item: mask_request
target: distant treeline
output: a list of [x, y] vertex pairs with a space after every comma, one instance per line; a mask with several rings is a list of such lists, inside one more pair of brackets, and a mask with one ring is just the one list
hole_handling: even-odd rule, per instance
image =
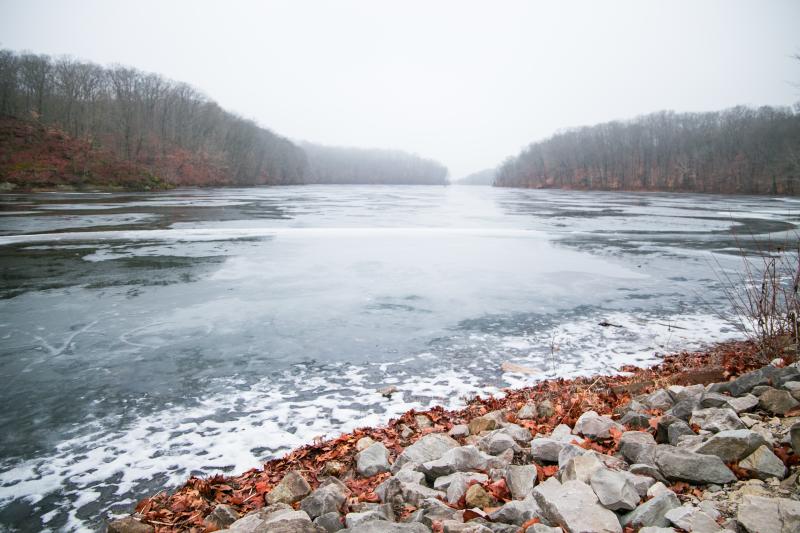
[[719, 112], [695, 113], [658, 112], [623, 122], [618, 121], [563, 131], [546, 140], [532, 144], [515, 157], [510, 158], [502, 164], [495, 179], [495, 185], [513, 187], [661, 191], [681, 191], [756, 194], [800, 194], [800, 106], [796, 109], [765, 107], [757, 108], [737, 107]]
[[464, 177], [455, 182], [456, 184], [465, 185], [493, 185], [497, 171], [496, 167], [475, 172]]
[[[153, 183], [160, 182], [170, 185], [238, 185], [328, 183], [440, 183], [443, 166], [398, 152], [338, 150], [335, 157], [313, 156], [313, 167], [304, 149], [287, 139], [227, 111], [186, 83], [172, 81], [161, 76], [122, 66], [108, 68], [72, 59], [0, 50], [0, 115], [22, 119], [34, 125], [57, 129], [57, 139], [63, 134], [77, 145], [64, 141], [62, 159], [74, 160], [74, 151], [91, 152], [95, 159], [100, 148], [128, 166], [116, 162], [111, 166], [149, 174]], [[59, 173], [51, 170], [65, 167], [53, 151], [53, 131], [31, 130], [30, 142], [20, 148], [19, 125], [13, 125], [14, 131], [0, 137], [15, 140], [0, 152], [0, 181], [15, 181], [20, 185], [40, 185], [63, 179]], [[100, 167], [83, 166], [73, 169], [72, 182], [103, 182], [103, 176], [78, 175]], [[36, 139], [47, 139], [46, 154], [37, 154]], [[14, 160], [9, 147], [25, 154], [30, 161]], [[373, 168], [378, 174], [368, 177]]]
[[332, 147], [306, 143], [301, 144], [308, 157], [308, 173], [307, 182], [320, 184], [333, 183], [366, 184], [389, 183], [420, 184], [447, 184], [448, 169], [435, 161], [421, 158], [404, 152], [388, 150]]

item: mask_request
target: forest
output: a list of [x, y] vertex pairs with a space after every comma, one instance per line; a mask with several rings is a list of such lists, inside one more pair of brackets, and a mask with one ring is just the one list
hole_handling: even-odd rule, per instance
[[448, 169], [437, 162], [400, 151], [322, 146], [317, 144], [303, 143], [302, 146], [308, 158], [307, 183], [327, 184], [332, 183], [364, 184], [387, 183], [420, 184], [435, 184], [446, 185], [448, 181]]
[[23, 188], [100, 185], [144, 189], [179, 186], [222, 185], [244, 186], [319, 183], [415, 183], [438, 184], [446, 181], [447, 169], [438, 163], [400, 152], [376, 150], [332, 149], [297, 144], [223, 108], [190, 85], [124, 66], [105, 67], [68, 58], [0, 50], [0, 183]]
[[515, 157], [508, 158], [498, 170], [494, 185], [509, 187], [699, 192], [712, 193], [771, 194], [800, 195], [800, 104], [795, 109], [780, 107], [761, 107], [757, 109], [741, 106], [717, 112], [693, 113], [657, 112], [626, 121], [616, 121], [560, 132], [545, 140], [531, 144]]

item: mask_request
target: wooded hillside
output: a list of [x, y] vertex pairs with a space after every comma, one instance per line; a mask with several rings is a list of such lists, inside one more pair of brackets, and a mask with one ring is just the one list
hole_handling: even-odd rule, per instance
[[691, 113], [658, 112], [623, 122], [618, 121], [563, 131], [546, 140], [532, 144], [515, 157], [509, 158], [499, 170], [494, 184], [509, 187], [676, 191], [758, 194], [800, 194], [800, 109], [763, 107], [759, 108], [736, 107], [719, 112]]
[[289, 140], [225, 110], [188, 84], [123, 66], [107, 68], [73, 59], [0, 50], [0, 151], [0, 181], [25, 188], [92, 185], [143, 188], [195, 185], [269, 185], [315, 183], [443, 183], [448, 169], [435, 162], [396, 151], [313, 148], [313, 170], [304, 149]]
[[309, 165], [306, 183], [391, 184], [395, 183], [410, 184], [443, 185], [447, 184], [448, 169], [437, 162], [400, 151], [388, 150], [335, 147], [304, 143], [303, 147], [307, 155]]

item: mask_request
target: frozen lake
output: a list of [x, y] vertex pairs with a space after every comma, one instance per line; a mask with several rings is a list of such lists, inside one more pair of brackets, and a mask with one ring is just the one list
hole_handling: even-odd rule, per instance
[[[309, 186], [242, 189], [184, 190], [147, 194], [41, 194], [0, 196], [0, 366], [3, 378], [0, 444], [0, 525], [26, 530], [97, 530], [110, 513], [126, 512], [139, 499], [194, 474], [243, 471], [317, 437], [382, 422], [409, 409], [441, 404], [456, 407], [468, 396], [489, 394], [547, 377], [612, 372], [626, 363], [651, 364], [659, 354], [740, 336], [717, 312], [726, 306], [714, 268], [738, 269], [737, 236], [765, 236], [795, 229], [799, 219], [797, 199], [685, 195], [513, 190], [484, 187]], [[502, 373], [504, 360], [538, 369], [536, 376]], [[401, 391], [387, 401], [375, 389], [392, 384]], [[600, 327], [603, 320], [623, 327]]]

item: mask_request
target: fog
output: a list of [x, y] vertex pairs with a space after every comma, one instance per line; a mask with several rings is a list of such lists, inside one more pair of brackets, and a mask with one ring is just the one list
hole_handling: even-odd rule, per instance
[[790, 0], [764, 3], [736, 1], [692, 2], [519, 2], [411, 1], [264, 2], [136, 1], [0, 1], [0, 47], [57, 55], [65, 54], [103, 64], [119, 63], [162, 74], [192, 84], [225, 107], [293, 139], [336, 145], [397, 148], [442, 161], [455, 178], [497, 164], [525, 145], [563, 128], [634, 116], [661, 109], [684, 111], [714, 110], [737, 105], [790, 105], [800, 98], [800, 63], [791, 57], [800, 51], [800, 3]]

